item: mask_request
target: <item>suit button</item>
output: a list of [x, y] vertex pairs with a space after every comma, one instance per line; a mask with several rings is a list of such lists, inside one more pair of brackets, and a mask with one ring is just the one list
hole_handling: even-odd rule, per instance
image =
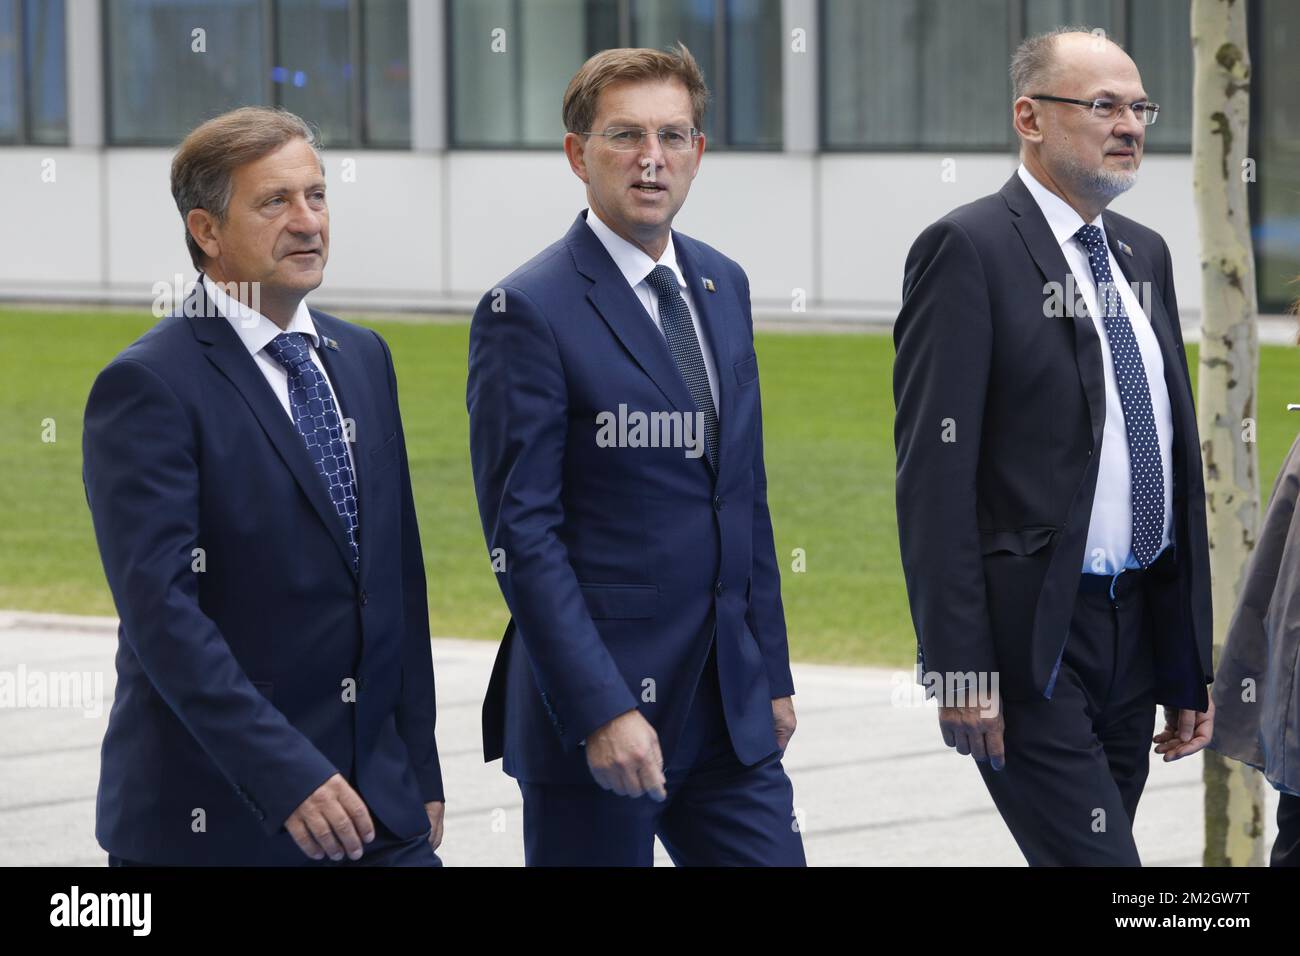
[[724, 499], [720, 496], [715, 496], [713, 503], [715, 510], [720, 512], [724, 506]]
[[721, 597], [724, 591], [724, 587], [723, 584], [720, 580], [715, 583], [715, 595]]
[[361, 606], [366, 606], [368, 602], [368, 596], [366, 590], [361, 590], [359, 597], [359, 602]]

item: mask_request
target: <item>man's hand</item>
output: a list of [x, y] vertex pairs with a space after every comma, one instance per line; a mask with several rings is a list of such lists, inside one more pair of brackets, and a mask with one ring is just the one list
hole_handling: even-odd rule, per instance
[[1166, 720], [1165, 729], [1153, 737], [1155, 753], [1162, 754], [1166, 763], [1195, 753], [1206, 747], [1213, 735], [1214, 703], [1210, 699], [1208, 712], [1200, 712], [1190, 709], [1164, 708]]
[[772, 700], [772, 705], [774, 728], [778, 745], [783, 754], [796, 728], [796, 718], [792, 698], [788, 696]]
[[426, 813], [432, 827], [428, 838], [431, 848], [436, 851], [440, 844], [443, 836], [443, 822], [445, 803], [441, 801], [433, 801], [425, 803]]
[[976, 761], [989, 760], [992, 770], [1001, 770], [1005, 766], [1004, 725], [999, 699], [995, 693], [987, 704], [961, 707], [939, 707], [939, 719], [942, 736], [946, 745], [955, 748], [959, 754], [973, 756]]
[[666, 799], [663, 759], [655, 730], [635, 708], [616, 717], [587, 736], [585, 749], [588, 765], [595, 781], [602, 788], [623, 796], [636, 797], [646, 794], [660, 803]]
[[341, 861], [345, 852], [350, 859], [357, 860], [362, 856], [363, 844], [372, 842], [375, 836], [374, 824], [362, 799], [340, 774], [336, 773], [322, 784], [294, 810], [284, 825], [304, 854], [316, 861], [328, 855], [332, 860]]

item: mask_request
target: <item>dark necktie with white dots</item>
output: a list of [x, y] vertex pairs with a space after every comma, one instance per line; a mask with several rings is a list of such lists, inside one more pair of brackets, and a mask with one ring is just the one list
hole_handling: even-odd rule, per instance
[[354, 573], [359, 569], [359, 553], [357, 539], [358, 511], [353, 474], [335, 401], [323, 373], [313, 363], [305, 336], [300, 333], [279, 333], [266, 347], [267, 353], [287, 370], [290, 405], [297, 430], [305, 444], [316, 471], [325, 483], [332, 504], [344, 525], [351, 548]]
[[1114, 280], [1102, 231], [1094, 225], [1085, 224], [1074, 233], [1087, 252], [1102, 312], [1102, 323], [1108, 340], [1126, 428], [1130, 464], [1132, 515], [1132, 547], [1134, 555], [1143, 568], [1149, 567], [1159, 551], [1164, 529], [1164, 475], [1148, 381], [1137, 341]]
[[657, 265], [647, 277], [647, 282], [658, 296], [659, 316], [670, 351], [697, 409], [703, 416], [708, 455], [716, 474], [719, 447], [718, 420], [709, 385], [707, 371], [688, 307], [680, 291], [675, 274], [667, 266]]

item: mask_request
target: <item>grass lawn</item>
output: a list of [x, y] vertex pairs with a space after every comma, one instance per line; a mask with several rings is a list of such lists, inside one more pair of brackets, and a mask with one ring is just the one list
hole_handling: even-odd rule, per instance
[[[887, 336], [761, 333], [758, 337], [770, 495], [793, 657], [799, 660], [907, 666], [914, 646], [897, 550], [893, 492], [891, 341]], [[96, 550], [80, 474], [81, 415], [91, 383], [102, 366], [154, 322], [147, 314], [0, 310], [0, 504], [0, 608], [92, 614], [114, 614]], [[468, 325], [374, 321], [394, 351], [429, 583], [434, 634], [497, 639], [508, 616], [489, 565], [475, 506], [467, 449], [467, 416], [464, 403]], [[1287, 402], [1300, 400], [1300, 348], [1263, 348], [1258, 438], [1264, 496], [1300, 424], [1283, 410]], [[806, 553], [806, 572], [791, 572], [791, 552], [798, 547]], [[56, 441], [42, 441], [43, 420], [54, 419]]]

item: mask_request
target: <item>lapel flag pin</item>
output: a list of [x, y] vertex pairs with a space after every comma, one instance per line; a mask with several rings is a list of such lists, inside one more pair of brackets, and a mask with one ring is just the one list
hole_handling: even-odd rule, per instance
[[340, 348], [337, 342], [331, 338], [327, 337], [322, 337], [323, 342], [326, 347], [335, 351], [339, 351]]
[[1130, 246], [1121, 240], [1117, 240], [1117, 245], [1122, 252], [1131, 257], [1133, 256], [1133, 252]]
[[707, 291], [711, 292], [715, 292], [716, 290], [713, 280], [710, 278], [702, 277], [704, 286]]

